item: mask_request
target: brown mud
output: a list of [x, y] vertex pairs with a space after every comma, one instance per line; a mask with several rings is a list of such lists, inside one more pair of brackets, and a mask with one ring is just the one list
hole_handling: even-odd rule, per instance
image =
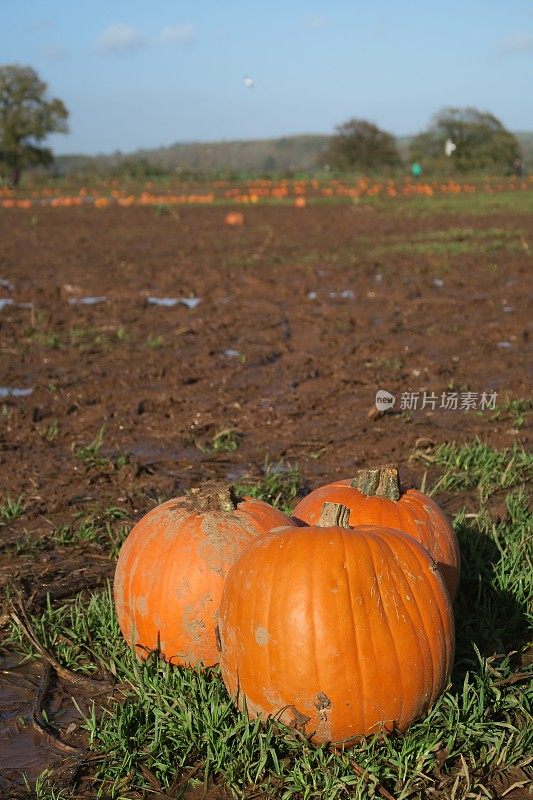
[[[113, 562], [98, 542], [59, 543], [54, 531], [120, 508], [130, 525], [162, 499], [177, 495], [207, 479], [237, 480], [258, 477], [265, 458], [299, 465], [303, 489], [353, 475], [358, 467], [397, 462], [405, 482], [420, 485], [427, 467], [412, 456], [418, 450], [447, 441], [464, 442], [478, 436], [500, 449], [525, 441], [526, 431], [504, 407], [505, 398], [526, 398], [530, 387], [530, 309], [533, 221], [527, 214], [447, 215], [416, 218], [344, 205], [306, 208], [258, 207], [246, 209], [243, 228], [224, 226], [225, 208], [185, 208], [169, 217], [144, 208], [6, 210], [0, 214], [0, 297], [0, 313], [0, 504], [23, 497], [24, 514], [0, 521], [0, 584], [17, 589], [31, 612], [42, 606], [49, 594], [54, 601], [100, 585], [113, 574]], [[23, 770], [31, 777], [67, 757], [27, 722], [43, 664], [15, 666], [11, 655], [4, 652], [0, 709], [3, 742], [0, 763], [0, 789], [5, 793]], [[441, 394], [445, 392], [497, 392], [496, 410], [400, 409], [402, 391]], [[80, 718], [59, 680], [49, 691], [50, 717], [63, 735]], [[401, 250], [396, 245], [451, 230], [468, 230], [467, 247]], [[214, 436], [224, 428], [239, 433], [236, 450], [225, 452], [213, 448]], [[475, 252], [475, 235], [493, 229], [502, 232], [500, 246]], [[381, 388], [397, 396], [392, 412], [376, 413], [375, 394]], [[441, 497], [444, 508], [453, 513], [459, 500]], [[8, 621], [9, 603], [0, 604], [0, 625]], [[88, 448], [100, 432], [102, 447]], [[172, 302], [195, 297], [200, 303]]]

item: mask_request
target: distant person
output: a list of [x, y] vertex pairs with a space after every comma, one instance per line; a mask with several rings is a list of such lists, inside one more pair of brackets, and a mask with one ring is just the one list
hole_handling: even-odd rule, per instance
[[513, 171], [516, 176], [521, 177], [525, 176], [525, 165], [523, 160], [520, 156], [516, 156], [513, 162]]
[[18, 168], [13, 168], [10, 174], [8, 184], [10, 188], [14, 189], [18, 186], [20, 178], [20, 172]]
[[416, 179], [420, 177], [422, 173], [422, 167], [418, 162], [414, 162], [411, 167], [411, 173], [412, 177]]

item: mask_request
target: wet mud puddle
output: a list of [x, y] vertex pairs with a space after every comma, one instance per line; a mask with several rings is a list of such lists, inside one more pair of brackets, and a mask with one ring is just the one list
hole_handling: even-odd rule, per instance
[[[7, 787], [24, 784], [24, 775], [30, 782], [36, 779], [45, 768], [77, 751], [76, 740], [80, 740], [83, 735], [81, 728], [82, 716], [71, 696], [72, 687], [62, 685], [54, 673], [46, 675], [48, 669], [42, 660], [23, 662], [14, 657], [0, 658], [0, 797]], [[80, 704], [80, 708], [87, 708], [89, 700], [86, 696]], [[78, 690], [76, 688], [76, 699], [79, 704]]]

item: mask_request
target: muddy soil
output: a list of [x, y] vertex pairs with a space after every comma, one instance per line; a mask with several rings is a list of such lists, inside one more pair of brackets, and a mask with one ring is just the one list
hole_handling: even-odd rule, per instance
[[[533, 241], [533, 220], [526, 214], [414, 216], [346, 205], [305, 208], [257, 207], [246, 209], [243, 228], [224, 226], [225, 208], [186, 208], [167, 215], [143, 208], [5, 210], [0, 216], [0, 505], [23, 496], [24, 514], [0, 521], [0, 582], [18, 592], [33, 612], [50, 597], [58, 600], [103, 583], [113, 572], [113, 560], [94, 541], [70, 544], [53, 533], [87, 516], [122, 508], [130, 525], [156, 503], [208, 478], [255, 479], [266, 459], [299, 465], [302, 491], [333, 478], [350, 476], [357, 467], [391, 460], [400, 464], [404, 483], [420, 484], [427, 467], [413, 456], [436, 443], [469, 440], [478, 436], [500, 448], [526, 441], [527, 430], [505, 406], [505, 399], [525, 398], [530, 390], [530, 307]], [[0, 765], [4, 793], [16, 770], [32, 774], [58, 761], [58, 751], [34, 727], [20, 731], [10, 718], [23, 717], [39, 682], [39, 667], [15, 667], [10, 659], [2, 668], [1, 725], [11, 729]], [[54, 685], [47, 693], [51, 716], [61, 731], [76, 723], [71, 711], [61, 711], [62, 686]], [[476, 410], [440, 409], [441, 394], [476, 392]], [[214, 449], [215, 435], [224, 428], [237, 432], [238, 449], [228, 452]], [[375, 394], [381, 388], [397, 397], [392, 411], [376, 413]], [[402, 408], [402, 393], [419, 392], [418, 408]], [[481, 393], [496, 394], [496, 409], [479, 409]], [[435, 407], [420, 408], [424, 392], [436, 397]], [[458, 500], [442, 497], [443, 506], [454, 512]], [[0, 623], [7, 623], [9, 603], [0, 606]], [[86, 449], [101, 432], [102, 447]], [[411, 242], [430, 242], [429, 246], [409, 248]]]

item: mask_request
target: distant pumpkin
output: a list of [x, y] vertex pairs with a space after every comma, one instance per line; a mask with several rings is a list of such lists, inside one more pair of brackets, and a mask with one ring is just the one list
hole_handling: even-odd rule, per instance
[[236, 226], [236, 227], [244, 225], [244, 215], [240, 212], [227, 212], [225, 219], [225, 224], [231, 226]]
[[273, 528], [292, 524], [286, 515], [260, 500], [238, 497], [228, 484], [206, 483], [202, 488], [191, 490], [187, 496], [170, 500], [153, 509], [136, 524], [121, 548], [116, 569], [114, 584], [115, 607], [120, 627], [127, 642], [142, 659], [155, 649], [170, 663], [183, 665], [212, 665], [219, 662], [215, 636], [215, 617], [226, 575], [238, 555], [250, 541]]
[[425, 547], [437, 563], [453, 600], [456, 594], [460, 576], [460, 552], [456, 536], [446, 516], [435, 501], [415, 489], [402, 490], [399, 479], [398, 469], [390, 464], [376, 469], [360, 469], [354, 479], [340, 480], [317, 488], [299, 502], [293, 511], [293, 517], [310, 525], [317, 524], [324, 502], [341, 503], [350, 509], [350, 526], [376, 524], [399, 529], [411, 535]]

